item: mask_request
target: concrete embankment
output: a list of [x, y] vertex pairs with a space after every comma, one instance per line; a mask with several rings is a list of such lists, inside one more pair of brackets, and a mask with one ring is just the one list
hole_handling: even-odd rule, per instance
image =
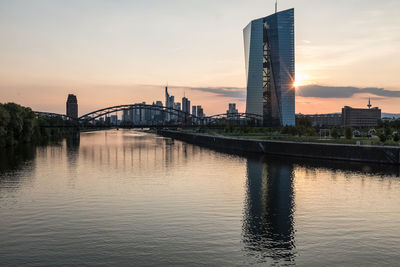
[[255, 153], [259, 153], [282, 156], [302, 157], [319, 159], [352, 161], [391, 164], [400, 165], [400, 148], [387, 146], [362, 146], [342, 144], [313, 143], [307, 142], [280, 141], [268, 140], [243, 139], [238, 138], [208, 135], [207, 134], [187, 133], [177, 131], [165, 130], [160, 130], [158, 133], [163, 136], [202, 146], [221, 149]]

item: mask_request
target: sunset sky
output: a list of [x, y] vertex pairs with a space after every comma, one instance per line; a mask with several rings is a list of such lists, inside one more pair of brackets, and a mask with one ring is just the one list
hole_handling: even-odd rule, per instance
[[[80, 115], [96, 109], [114, 105], [164, 100], [164, 87], [167, 83], [176, 99], [181, 99], [184, 92], [194, 105], [203, 104], [206, 115], [225, 112], [230, 101], [237, 103], [240, 111], [245, 111], [245, 75], [243, 37], [242, 30], [253, 19], [274, 13], [274, 0], [107, 0], [35, 0], [0, 0], [0, 102], [14, 102], [31, 107], [35, 110], [65, 113], [65, 103], [68, 93], [75, 93], [78, 98]], [[296, 82], [301, 86], [297, 89], [296, 112], [305, 114], [339, 112], [343, 106], [366, 107], [369, 96], [373, 105], [382, 108], [383, 112], [400, 113], [400, 0], [280, 0], [278, 6], [279, 10], [295, 7], [296, 61]]]

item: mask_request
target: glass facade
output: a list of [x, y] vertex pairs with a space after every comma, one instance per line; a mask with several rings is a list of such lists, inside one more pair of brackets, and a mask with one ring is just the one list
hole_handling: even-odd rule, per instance
[[243, 31], [244, 37], [245, 59], [247, 82], [246, 112], [255, 114], [262, 115], [265, 126], [291, 125], [295, 125], [295, 89], [293, 85], [295, 74], [294, 28], [294, 9], [289, 9], [266, 17], [254, 20], [247, 25]]

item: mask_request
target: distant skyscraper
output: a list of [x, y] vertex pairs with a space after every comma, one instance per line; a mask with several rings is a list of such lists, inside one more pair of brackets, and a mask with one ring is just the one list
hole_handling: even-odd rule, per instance
[[72, 94], [69, 94], [67, 99], [66, 106], [66, 115], [72, 118], [78, 118], [78, 105], [76, 96]]
[[110, 118], [110, 123], [114, 125], [117, 125], [118, 123], [118, 116], [116, 115], [111, 115]]
[[169, 107], [170, 95], [169, 97], [168, 88], [166, 85], [165, 90], [165, 107]]
[[197, 108], [194, 104], [192, 107], [192, 114], [193, 116], [197, 116]]
[[190, 102], [188, 98], [184, 97], [182, 99], [182, 111], [186, 113], [189, 113], [190, 115]]
[[229, 103], [228, 109], [227, 111], [227, 115], [228, 117], [232, 117], [237, 114], [238, 114], [238, 110], [236, 108], [236, 104], [234, 103]]
[[165, 90], [165, 99], [166, 97], [165, 105], [166, 107], [173, 108], [174, 106], [174, 96], [170, 96], [168, 92], [168, 88], [166, 85]]
[[122, 121], [126, 122], [129, 121], [129, 110], [123, 110], [123, 112]]
[[[159, 111], [155, 111], [155, 120], [158, 121], [162, 121], [162, 115], [161, 111], [157, 110]], [[156, 101], [155, 105], [159, 107], [160, 107], [164, 106], [162, 105], [162, 101]]]
[[261, 115], [263, 116], [264, 125], [268, 126], [281, 125], [295, 125], [295, 90], [294, 86], [295, 68], [294, 31], [294, 9], [289, 9], [269, 16], [251, 21], [243, 30], [244, 38], [245, 57], [247, 81], [247, 89], [246, 112]]
[[134, 115], [135, 111], [132, 107], [129, 111], [128, 115], [129, 119], [129, 121], [133, 122], [134, 120]]
[[198, 104], [197, 109], [197, 117], [202, 118], [204, 115], [203, 109], [200, 104], [199, 106]]
[[[174, 96], [170, 96], [168, 92], [168, 88], [166, 85], [165, 90], [165, 107], [170, 108], [174, 108]], [[165, 118], [168, 121], [172, 119], [174, 117], [172, 116], [171, 115], [171, 114], [167, 112], [165, 115], [166, 115]]]

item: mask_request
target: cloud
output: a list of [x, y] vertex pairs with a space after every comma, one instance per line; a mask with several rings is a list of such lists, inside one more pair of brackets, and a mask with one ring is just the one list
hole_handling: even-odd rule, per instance
[[[311, 85], [299, 86], [296, 95], [304, 97], [329, 98], [349, 98], [357, 94], [365, 93], [377, 96], [378, 98], [385, 97], [396, 98], [400, 98], [400, 91], [396, 90], [388, 90], [383, 88], [379, 88], [373, 87], [362, 88], [347, 86], [333, 86]], [[189, 87], [171, 86], [174, 88], [179, 88], [192, 90], [215, 94], [216, 96], [236, 99], [238, 101], [245, 101], [246, 97], [246, 88], [232, 87]]]
[[[373, 87], [362, 88], [347, 86], [332, 86], [310, 85], [306, 85], [304, 86], [300, 86], [297, 91], [298, 96], [306, 97], [329, 98], [349, 98], [357, 94], [365, 93], [377, 96], [378, 97], [383, 97], [400, 98], [400, 91], [392, 90], [388, 90], [383, 88], [379, 88]], [[188, 89], [204, 92], [211, 93], [221, 97], [233, 98], [239, 101], [245, 101], [246, 97], [246, 88], [230, 87], [185, 87]]]
[[246, 89], [244, 88], [230, 87], [184, 87], [170, 86], [173, 88], [180, 88], [187, 89], [204, 92], [211, 93], [216, 95], [220, 97], [233, 98], [239, 101], [245, 101], [246, 97]]
[[298, 96], [306, 97], [329, 98], [347, 98], [351, 97], [356, 94], [367, 93], [377, 96], [382, 97], [391, 97], [400, 98], [400, 91], [391, 90], [387, 90], [383, 88], [367, 87], [369, 88], [347, 87], [328, 86], [314, 85], [307, 85], [299, 87], [297, 91]]

